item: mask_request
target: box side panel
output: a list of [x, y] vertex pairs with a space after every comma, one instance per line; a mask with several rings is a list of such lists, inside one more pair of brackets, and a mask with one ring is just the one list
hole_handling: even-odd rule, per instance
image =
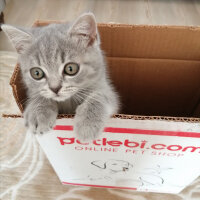
[[110, 70], [111, 78], [113, 82], [120, 94], [122, 102], [122, 113], [141, 115], [154, 115], [177, 116], [186, 116], [184, 117], [192, 116], [196, 105], [198, 104], [200, 95], [200, 61], [186, 61], [154, 59], [140, 59], [108, 58], [108, 61]]
[[194, 107], [194, 111], [192, 115], [194, 117], [199, 117], [200, 115], [200, 100], [199, 100], [195, 108]]

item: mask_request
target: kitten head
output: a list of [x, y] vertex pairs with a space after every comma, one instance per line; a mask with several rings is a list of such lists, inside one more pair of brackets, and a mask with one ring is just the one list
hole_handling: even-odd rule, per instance
[[78, 18], [74, 23], [68, 24], [55, 24], [39, 28], [23, 29], [7, 25], [2, 25], [3, 30], [11, 41], [13, 45], [16, 49], [19, 55], [19, 61], [24, 81], [27, 87], [30, 98], [31, 97], [39, 94], [46, 98], [55, 100], [56, 101], [63, 101], [71, 97], [81, 91], [88, 90], [97, 85], [100, 80], [104, 75], [105, 68], [102, 53], [99, 47], [100, 43], [98, 38], [97, 27], [94, 15], [90, 13], [86, 13]]

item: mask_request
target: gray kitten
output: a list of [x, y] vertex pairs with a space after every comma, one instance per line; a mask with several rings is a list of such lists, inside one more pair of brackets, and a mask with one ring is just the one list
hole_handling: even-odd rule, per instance
[[68, 24], [54, 24], [39, 28], [22, 29], [7, 25], [2, 25], [2, 28], [16, 49], [19, 55], [19, 60], [24, 82], [27, 88], [28, 94], [28, 101], [24, 113], [26, 123], [33, 133], [42, 133], [51, 129], [55, 123], [56, 119], [58, 113], [75, 113], [75, 119], [74, 130], [80, 140], [86, 141], [96, 139], [102, 131], [106, 121], [110, 116], [118, 111], [118, 97], [110, 83], [106, 69], [106, 64], [100, 47], [100, 43], [95, 18], [92, 13], [86, 13], [78, 18], [74, 23]]

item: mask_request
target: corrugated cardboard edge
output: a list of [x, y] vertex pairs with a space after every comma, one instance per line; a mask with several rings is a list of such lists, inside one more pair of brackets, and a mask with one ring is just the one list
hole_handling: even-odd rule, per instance
[[[154, 120], [167, 121], [182, 122], [195, 123], [200, 122], [200, 118], [193, 118], [177, 117], [158, 116], [145, 116], [131, 115], [119, 114], [115, 114], [117, 115], [113, 115], [112, 118], [125, 119], [142, 120]], [[8, 114], [3, 114], [2, 117], [9, 118], [20, 118], [24, 117], [22, 115]], [[68, 114], [59, 114], [57, 117], [57, 119], [66, 118], [74, 118], [74, 115]]]
[[10, 80], [10, 84], [12, 88], [13, 95], [21, 112], [23, 112], [23, 109], [22, 104], [21, 104], [19, 99], [18, 97], [15, 81], [16, 81], [16, 77], [19, 71], [19, 64], [17, 63], [14, 69], [14, 71]]
[[[151, 28], [158, 28], [156, 29], [163, 28], [161, 29], [166, 28], [167, 30], [167, 28], [184, 29], [196, 31], [196, 30], [200, 30], [200, 26], [185, 26], [169, 25], [149, 25], [133, 24], [135, 25], [131, 24], [127, 24], [115, 23], [112, 22], [108, 23], [98, 23], [98, 26], [103, 26], [116, 28], [114, 27], [139, 27], [148, 28], [146, 29]], [[42, 26], [43, 26], [54, 23], [59, 23], [59, 24], [63, 23], [67, 23], [68, 22], [64, 21], [48, 20], [38, 20], [34, 22], [33, 27]]]

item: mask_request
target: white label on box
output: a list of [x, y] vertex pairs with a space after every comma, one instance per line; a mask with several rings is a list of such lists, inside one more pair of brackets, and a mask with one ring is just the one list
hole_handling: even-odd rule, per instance
[[131, 189], [141, 191], [145, 191], [169, 193], [178, 193], [200, 175], [200, 125], [197, 123], [171, 122], [152, 120], [135, 120], [113, 119], [109, 120], [103, 133], [99, 139], [90, 143], [82, 143], [76, 139], [73, 130], [73, 119], [59, 119], [54, 129], [48, 133], [37, 137], [40, 144], [57, 174], [60, 180], [63, 184], [80, 185], [99, 187], [112, 188]]

